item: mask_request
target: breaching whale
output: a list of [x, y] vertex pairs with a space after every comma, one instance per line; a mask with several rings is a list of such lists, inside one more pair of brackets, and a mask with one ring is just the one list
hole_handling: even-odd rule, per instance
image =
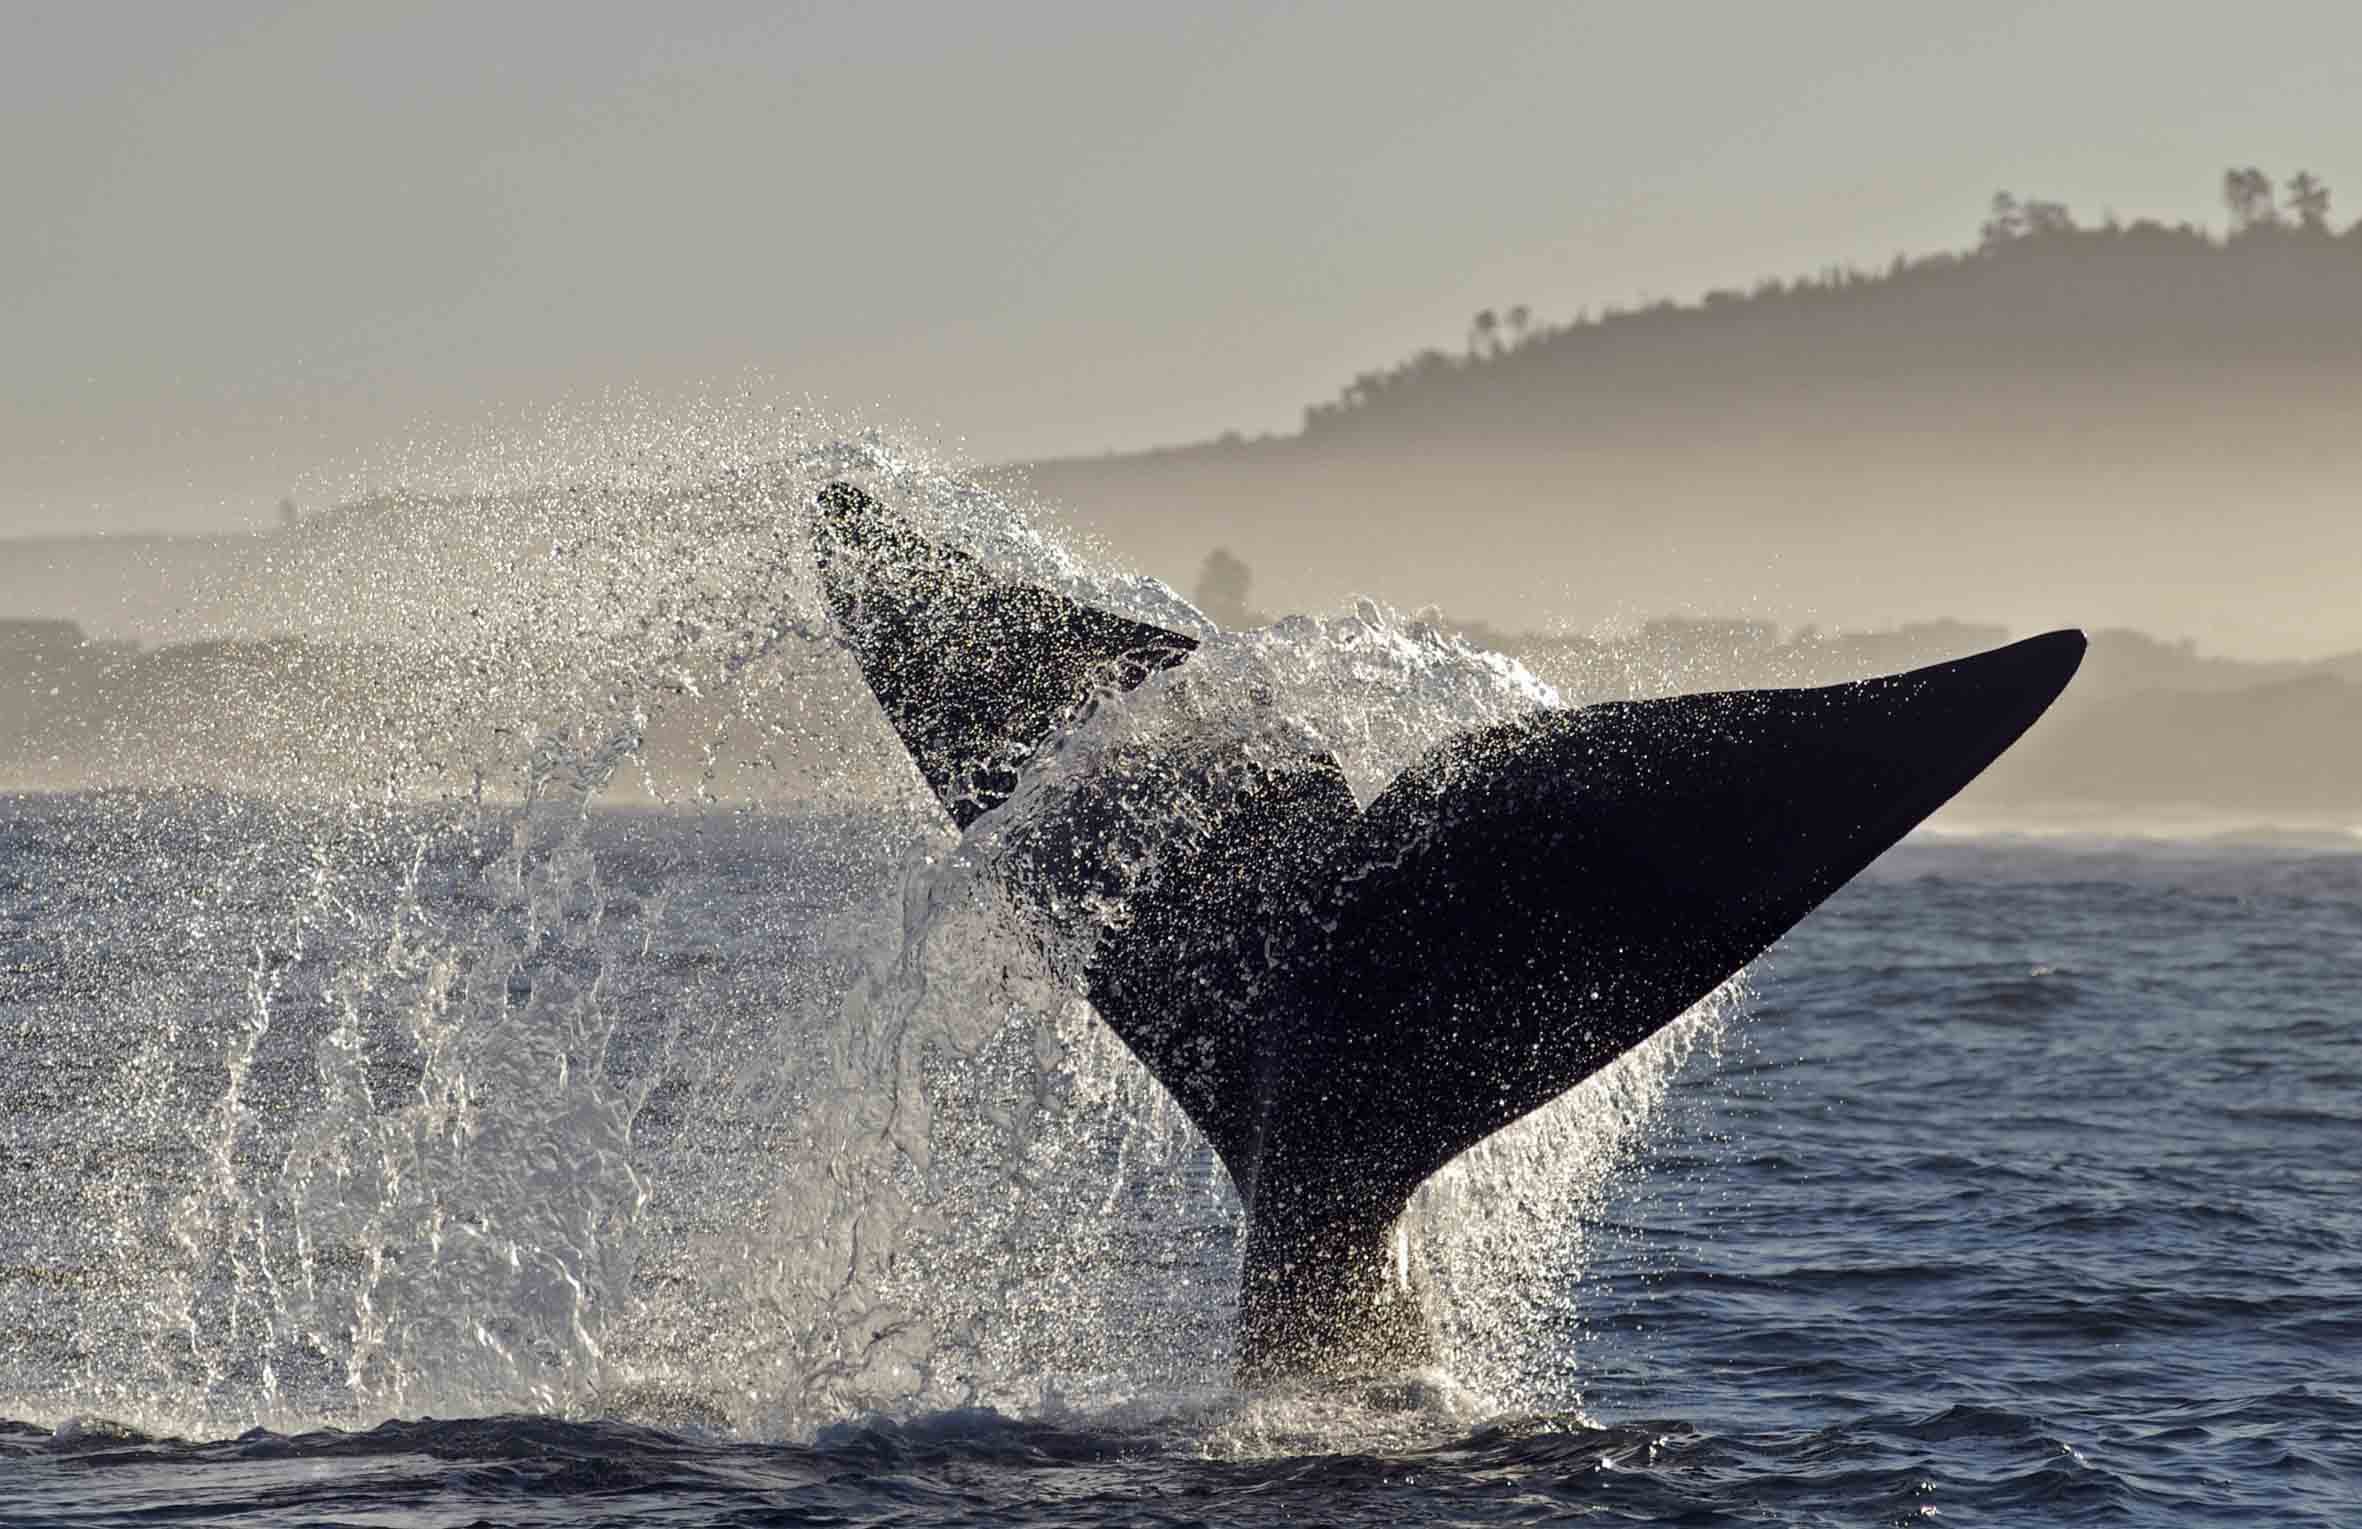
[[[1448, 739], [1359, 809], [1335, 760], [1322, 753], [1275, 761], [1240, 749], [1169, 770], [1127, 769], [1063, 798], [1054, 821], [1006, 844], [1008, 883], [1046, 916], [1105, 917], [1083, 980], [1090, 1003], [1206, 1136], [1235, 1184], [1247, 1217], [1234, 1361], [1242, 1381], [1403, 1373], [1432, 1359], [1432, 1338], [1394, 1227], [1416, 1187], [1462, 1151], [1603, 1068], [1706, 996], [1982, 771], [2045, 711], [2081, 663], [2084, 636], [2064, 630], [1949, 663], [1831, 687], [1710, 693], [1542, 711]], [[1191, 658], [1197, 641], [1001, 575], [841, 481], [818, 494], [813, 541], [829, 614], [920, 771], [963, 832], [1009, 798], [1037, 749], [1091, 707]], [[1101, 916], [1099, 839], [1135, 825], [1142, 791], [1173, 824], [1124, 883], [1120, 914]]]

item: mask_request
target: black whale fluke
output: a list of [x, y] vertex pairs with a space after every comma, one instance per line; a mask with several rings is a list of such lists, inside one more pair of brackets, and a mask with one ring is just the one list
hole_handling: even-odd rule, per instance
[[[1414, 1189], [1458, 1153], [1585, 1079], [1698, 1002], [1975, 777], [2038, 718], [2077, 670], [2085, 639], [2062, 631], [1912, 672], [1822, 688], [1711, 693], [1547, 711], [1448, 740], [1358, 810], [1333, 759], [1318, 754], [1281, 762], [1220, 753], [1137, 769], [1062, 799], [1060, 823], [1012, 841], [1009, 881], [1048, 907], [1084, 906], [1094, 836], [1137, 822], [1143, 790], [1170, 797], [1169, 828], [1086, 974], [1092, 1004], [1212, 1141], [1249, 1215], [1236, 1347], [1241, 1378], [1397, 1372], [1431, 1358], [1428, 1330], [1391, 1231]], [[1196, 641], [1004, 579], [841, 482], [819, 495], [816, 542], [826, 599], [866, 679], [932, 787], [963, 829], [1009, 796], [1029, 755], [1093, 702], [1187, 659]]]

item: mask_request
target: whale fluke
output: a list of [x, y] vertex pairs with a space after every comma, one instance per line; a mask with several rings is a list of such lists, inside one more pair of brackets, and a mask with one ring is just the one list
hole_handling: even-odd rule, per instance
[[[1562, 1094], [1701, 1000], [1975, 777], [2041, 715], [2080, 665], [2084, 637], [2061, 631], [1953, 662], [1832, 687], [1699, 694], [1536, 713], [1446, 741], [1359, 811], [1334, 760], [1317, 753], [1277, 763], [1218, 745], [1187, 761], [1146, 761], [1068, 794], [1056, 819], [1010, 842], [1010, 881], [1046, 910], [1093, 906], [1096, 843], [1137, 823], [1141, 792], [1157, 793], [1172, 822], [1098, 943], [1085, 982], [1093, 1005], [1206, 1134], [1238, 1188], [1248, 1219], [1236, 1353], [1241, 1377], [1397, 1372], [1431, 1357], [1426, 1324], [1389, 1234], [1415, 1188], [1469, 1146]], [[822, 492], [817, 543], [828, 602], [871, 687], [962, 829], [1010, 795], [1030, 755], [1097, 696], [1120, 694], [1191, 655], [1195, 641], [1008, 580], [929, 538], [849, 484]]]

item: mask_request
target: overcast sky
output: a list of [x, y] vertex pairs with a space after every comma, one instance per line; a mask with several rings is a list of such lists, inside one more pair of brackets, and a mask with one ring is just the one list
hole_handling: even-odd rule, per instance
[[2340, 226], [2362, 210], [2362, 5], [1914, 4], [1021, 4], [36, 4], [7, 0], [0, 58], [0, 169], [10, 233], [0, 244], [0, 531], [253, 524], [310, 475], [400, 440], [619, 385], [661, 396], [761, 377], [859, 417], [922, 428], [981, 463], [1289, 428], [1355, 372], [1461, 336], [1477, 307], [1526, 301], [1543, 316], [1971, 242], [1987, 195], [2000, 186], [2102, 212], [2220, 221], [2213, 193], [2226, 164], [2313, 170], [2341, 190]]

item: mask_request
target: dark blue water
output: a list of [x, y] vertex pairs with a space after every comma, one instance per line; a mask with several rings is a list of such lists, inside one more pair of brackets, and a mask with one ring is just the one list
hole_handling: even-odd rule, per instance
[[[831, 1045], [867, 907], [892, 906], [891, 857], [846, 849], [842, 828], [610, 821], [573, 852], [531, 855], [507, 896], [498, 835], [249, 822], [233, 804], [14, 799], [0, 811], [0, 1058], [9, 1111], [0, 1186], [0, 1524], [1057, 1523], [2355, 1523], [2362, 1510], [2362, 855], [2336, 846], [1912, 840], [1832, 901], [1759, 965], [1738, 1012], [1682, 1059], [1643, 1127], [1558, 1170], [1592, 1185], [1519, 1360], [1381, 1386], [1244, 1396], [1222, 1384], [1227, 1210], [1189, 1165], [1149, 1171], [1152, 1141], [1054, 1148], [1042, 1127], [953, 1221], [1020, 1203], [988, 1272], [903, 1172], [897, 1211], [865, 1221], [776, 1189], [822, 1136], [795, 1121], [859, 1121], [865, 1053]], [[856, 1221], [909, 1325], [890, 1334], [850, 1284], [827, 1300], [777, 1271]], [[937, 1151], [1006, 1127], [982, 1065], [935, 1078]], [[226, 874], [191, 883], [192, 838]], [[1079, 1083], [1041, 1119], [1084, 1118]], [[1017, 1092], [1062, 1071], [1019, 1059]]]

